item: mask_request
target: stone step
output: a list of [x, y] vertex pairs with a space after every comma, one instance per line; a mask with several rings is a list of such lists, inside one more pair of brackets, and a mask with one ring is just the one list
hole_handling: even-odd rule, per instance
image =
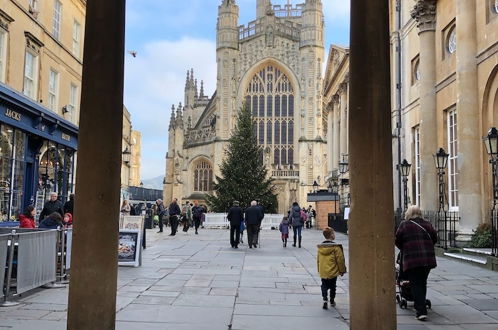
[[462, 261], [463, 261], [476, 264], [485, 265], [486, 265], [488, 261], [486, 257], [482, 257], [470, 255], [469, 254], [457, 253], [453, 253], [447, 252], [443, 254], [445, 255], [444, 256]]
[[492, 254], [492, 249], [490, 248], [465, 248], [462, 250], [466, 253], [481, 256], [491, 256]]

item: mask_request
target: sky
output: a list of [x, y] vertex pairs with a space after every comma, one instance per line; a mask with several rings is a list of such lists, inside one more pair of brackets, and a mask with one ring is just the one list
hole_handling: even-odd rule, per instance
[[[184, 88], [187, 70], [193, 67], [195, 76], [199, 81], [204, 80], [206, 94], [213, 95], [216, 85], [216, 31], [217, 11], [221, 0], [127, 0], [126, 34], [126, 51], [137, 51], [136, 58], [127, 53], [125, 60], [125, 104], [131, 114], [133, 128], [142, 132], [142, 159], [141, 178], [144, 180], [165, 175], [165, 159], [168, 143], [168, 129], [172, 106], [184, 101]], [[326, 49], [328, 55], [330, 44], [349, 45], [349, 0], [322, 0], [324, 8], [326, 31]], [[256, 0], [235, 0], [240, 8], [239, 25], [246, 24], [256, 18]], [[273, 4], [286, 4], [289, 0], [272, 0]], [[304, 3], [304, 0], [290, 0], [292, 4]]]

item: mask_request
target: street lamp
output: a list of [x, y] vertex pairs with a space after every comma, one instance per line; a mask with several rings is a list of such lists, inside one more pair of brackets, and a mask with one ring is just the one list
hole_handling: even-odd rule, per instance
[[403, 186], [404, 198], [404, 209], [406, 212], [408, 205], [408, 192], [407, 188], [408, 178], [410, 172], [411, 164], [406, 161], [408, 160], [404, 159], [400, 165], [401, 173], [403, 179], [403, 183], [404, 187]]
[[439, 211], [444, 211], [445, 203], [445, 186], [444, 177], [449, 155], [443, 148], [440, 148], [438, 152], [434, 156], [435, 164], [437, 171], [439, 187]]
[[131, 159], [131, 150], [130, 152], [127, 146], [123, 152], [122, 153], [123, 158], [122, 156], [122, 158], [124, 163], [128, 165], [130, 163]]
[[319, 185], [316, 181], [316, 179], [313, 183], [313, 193], [317, 193]]
[[491, 212], [492, 236], [492, 245], [493, 247], [492, 254], [496, 256], [498, 253], [498, 240], [496, 218], [496, 206], [498, 197], [497, 176], [498, 150], [498, 132], [496, 128], [492, 126], [489, 130], [487, 135], [483, 139], [487, 152], [490, 158], [489, 162], [490, 162], [492, 169], [492, 184], [493, 200], [493, 204]]

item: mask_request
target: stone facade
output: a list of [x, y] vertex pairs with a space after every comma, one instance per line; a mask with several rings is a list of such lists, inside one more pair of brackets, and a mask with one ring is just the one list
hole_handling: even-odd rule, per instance
[[236, 121], [237, 111], [245, 104], [251, 108], [255, 117], [258, 139], [265, 152], [264, 161], [275, 181], [278, 193], [279, 211], [284, 213], [292, 201], [304, 203], [314, 181], [324, 186], [327, 169], [325, 130], [323, 125], [322, 96], [323, 80], [321, 70], [324, 59], [324, 29], [322, 4], [320, 0], [307, 0], [302, 5], [272, 5], [270, 1], [257, 0], [257, 19], [245, 25], [238, 26], [239, 9], [234, 0], [224, 0], [219, 7], [217, 30], [217, 89], [212, 97], [204, 96], [203, 83], [196, 80], [193, 70], [187, 73], [184, 102], [172, 108], [169, 136], [164, 193], [164, 199], [168, 201], [175, 197], [181, 199], [204, 199], [205, 193], [211, 192], [213, 178], [219, 174], [219, 167], [224, 157], [224, 151]]
[[[437, 210], [439, 206], [437, 179], [433, 156], [441, 146], [450, 154], [445, 178], [446, 184], [446, 209], [460, 213], [459, 240], [465, 240], [480, 223], [489, 222], [489, 212], [492, 201], [492, 186], [489, 159], [482, 141], [490, 127], [497, 125], [498, 111], [498, 0], [469, 1], [441, 0], [396, 1], [392, 0], [391, 5], [392, 102], [394, 169], [398, 163], [397, 157], [398, 151], [397, 138], [399, 133], [401, 144], [401, 159], [405, 159], [412, 165], [408, 183], [408, 194], [409, 204], [418, 204], [425, 210]], [[343, 70], [333, 60], [328, 63], [326, 81], [330, 77], [338, 84]], [[339, 99], [334, 92], [328, 92], [326, 83], [324, 110], [334, 109]], [[338, 132], [334, 132], [328, 139], [332, 163], [336, 164], [332, 155], [337, 155]], [[394, 171], [394, 191], [398, 191], [398, 173]], [[399, 130], [397, 125], [399, 112], [401, 117]], [[338, 53], [340, 48], [334, 46], [330, 55], [336, 48]], [[398, 197], [395, 204], [399, 206]]]

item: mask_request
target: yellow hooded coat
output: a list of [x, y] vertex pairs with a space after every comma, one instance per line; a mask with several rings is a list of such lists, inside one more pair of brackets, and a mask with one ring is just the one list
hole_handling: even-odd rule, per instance
[[317, 266], [320, 278], [324, 279], [328, 279], [333, 278], [346, 273], [346, 268], [344, 255], [342, 245], [335, 243], [331, 241], [326, 241], [321, 244], [317, 245], [318, 249], [317, 258]]

